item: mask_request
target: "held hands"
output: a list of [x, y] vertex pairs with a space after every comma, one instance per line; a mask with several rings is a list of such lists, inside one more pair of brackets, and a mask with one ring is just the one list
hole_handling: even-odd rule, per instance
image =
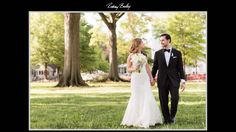
[[155, 85], [155, 80], [153, 78], [150, 80], [151, 86], [153, 86]]

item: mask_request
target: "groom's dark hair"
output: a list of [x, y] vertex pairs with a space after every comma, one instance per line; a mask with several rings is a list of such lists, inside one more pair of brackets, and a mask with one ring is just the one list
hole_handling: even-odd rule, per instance
[[169, 39], [171, 44], [171, 36], [169, 34], [165, 33], [163, 34], [161, 34], [160, 37], [165, 36], [165, 37], [168, 41]]

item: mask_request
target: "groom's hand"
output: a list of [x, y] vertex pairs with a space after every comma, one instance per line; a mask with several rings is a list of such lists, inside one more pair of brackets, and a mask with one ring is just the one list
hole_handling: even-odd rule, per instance
[[186, 87], [186, 86], [185, 82], [181, 82], [180, 87], [182, 93], [185, 89]]
[[158, 82], [157, 81], [157, 75], [154, 79], [154, 81]]

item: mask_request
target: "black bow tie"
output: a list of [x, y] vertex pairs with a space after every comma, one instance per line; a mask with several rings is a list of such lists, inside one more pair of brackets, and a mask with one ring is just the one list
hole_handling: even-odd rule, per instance
[[164, 49], [164, 52], [167, 52], [165, 51], [170, 52], [170, 49]]

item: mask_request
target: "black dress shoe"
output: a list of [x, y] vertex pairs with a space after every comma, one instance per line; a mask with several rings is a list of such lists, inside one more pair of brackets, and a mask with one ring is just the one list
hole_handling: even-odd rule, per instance
[[168, 122], [166, 121], [164, 121], [164, 124], [168, 124]]
[[165, 124], [170, 124], [171, 122], [171, 120], [167, 120], [169, 121], [165, 120], [164, 123]]
[[171, 123], [174, 123], [174, 125], [176, 121], [175, 117], [171, 119]]

